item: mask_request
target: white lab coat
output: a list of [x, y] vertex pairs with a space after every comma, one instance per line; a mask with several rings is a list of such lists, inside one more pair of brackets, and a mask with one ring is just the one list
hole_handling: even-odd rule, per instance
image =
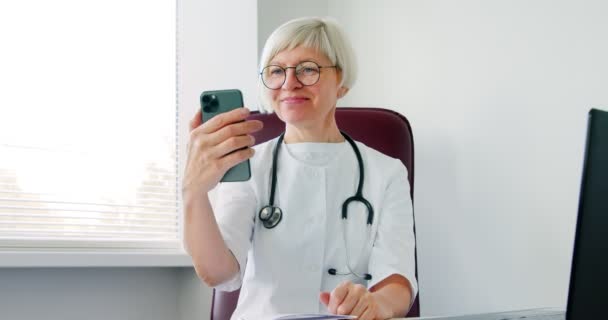
[[[325, 291], [331, 292], [340, 282], [347, 280], [365, 285], [369, 288], [392, 274], [401, 274], [409, 280], [413, 288], [412, 302], [418, 290], [415, 276], [413, 218], [406, 167], [397, 159], [391, 158], [357, 141], [365, 165], [363, 195], [373, 206], [375, 212], [372, 228], [366, 226], [367, 212], [364, 206], [357, 203], [350, 205], [346, 222], [340, 218], [343, 201], [355, 194], [359, 178], [358, 162], [350, 143], [311, 143], [283, 144], [279, 150], [277, 187], [274, 204], [283, 210], [283, 219], [274, 229], [266, 229], [258, 218], [259, 209], [269, 204], [272, 151], [277, 139], [255, 146], [256, 154], [251, 160], [252, 178], [246, 182], [221, 183], [218, 187], [217, 198], [213, 205], [217, 221], [225, 241], [240, 265], [240, 272], [232, 280], [215, 287], [219, 290], [232, 291], [241, 287], [239, 302], [232, 319], [269, 319], [278, 314], [295, 313], [327, 312], [326, 307], [319, 302], [319, 292]], [[351, 267], [359, 274], [370, 273], [373, 279], [368, 282], [352, 275], [329, 275], [328, 268], [335, 268], [341, 273], [347, 273], [344, 234], [346, 230]]]

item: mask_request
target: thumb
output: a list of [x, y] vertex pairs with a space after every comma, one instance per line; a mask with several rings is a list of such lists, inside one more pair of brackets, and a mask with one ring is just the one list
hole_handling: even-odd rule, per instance
[[330, 293], [328, 292], [321, 292], [319, 296], [319, 300], [325, 305], [327, 306], [329, 303], [330, 297]]

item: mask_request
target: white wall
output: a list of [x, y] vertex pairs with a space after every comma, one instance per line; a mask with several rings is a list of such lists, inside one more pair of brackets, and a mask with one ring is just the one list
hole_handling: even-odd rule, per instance
[[176, 297], [177, 301], [177, 311], [179, 320], [205, 320], [209, 319], [211, 307], [211, 297], [209, 288], [201, 281], [193, 268], [175, 268], [175, 273], [178, 289]]
[[[608, 44], [605, 40], [608, 33], [608, 3], [601, 1], [489, 1], [459, 0], [377, 1], [329, 0], [326, 8], [316, 9], [338, 18], [352, 38], [359, 59], [360, 77], [356, 85], [340, 104], [344, 106], [379, 106], [397, 110], [409, 118], [414, 130], [416, 165], [415, 202], [421, 307], [424, 315], [493, 311], [542, 306], [565, 307], [585, 136], [586, 112], [591, 107], [608, 108], [608, 92], [605, 87], [608, 70]], [[259, 3], [272, 3], [272, 10], [258, 12], [260, 24], [273, 23], [272, 14], [280, 11], [282, 16], [298, 15], [298, 10], [291, 10], [292, 3], [260, 0]], [[260, 26], [259, 30], [269, 30], [274, 26]]]
[[238, 88], [242, 91], [245, 105], [255, 110], [257, 104], [257, 10], [257, 2], [241, 0], [207, 1], [181, 0], [178, 7], [178, 107], [180, 111], [180, 118], [186, 125], [199, 107], [199, 97], [202, 91], [209, 90]]
[[412, 123], [416, 145], [415, 213], [417, 219], [422, 310], [424, 314], [461, 313], [541, 306], [565, 306], [581, 169], [587, 110], [591, 107], [608, 106], [608, 93], [605, 88], [608, 71], [608, 46], [606, 41], [608, 4], [600, 1], [384, 1], [370, 6], [368, 2], [331, 0], [329, 12], [343, 22], [353, 37], [360, 60], [361, 77], [355, 89], [343, 100], [342, 105], [388, 106], [406, 115]]
[[44, 319], [53, 320], [112, 319], [123, 320], [165, 320], [170, 319], [183, 320], [208, 319], [209, 302], [192, 268], [15, 268], [0, 269], [0, 307], [2, 314], [0, 318], [5, 319], [34, 320]]
[[324, 0], [292, 1], [278, 0], [258, 0], [258, 60], [258, 64], [261, 52], [268, 37], [280, 25], [294, 18], [305, 16], [326, 16], [328, 13], [328, 2]]

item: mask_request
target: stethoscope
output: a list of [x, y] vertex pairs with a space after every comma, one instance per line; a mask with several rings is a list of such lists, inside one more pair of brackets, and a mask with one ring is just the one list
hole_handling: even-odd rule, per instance
[[[349, 273], [342, 273], [333, 268], [328, 269], [329, 275], [347, 275], [352, 274], [359, 278], [366, 280], [371, 280], [372, 276], [368, 273], [360, 274], [354, 272], [350, 264], [350, 260], [348, 246], [348, 242], [346, 236], [345, 224], [347, 219], [348, 207], [351, 203], [356, 202], [364, 204], [367, 209], [367, 230], [366, 243], [368, 243], [374, 216], [374, 211], [372, 205], [363, 197], [362, 192], [364, 180], [364, 176], [363, 161], [359, 150], [352, 138], [345, 133], [341, 131], [341, 133], [351, 146], [355, 153], [357, 158], [359, 170], [359, 179], [357, 191], [355, 195], [345, 200], [342, 206], [342, 231], [346, 254], [346, 263]], [[277, 175], [277, 165], [279, 149], [284, 137], [284, 132], [279, 137], [274, 147], [273, 152], [271, 180], [271, 188], [269, 205], [263, 207], [259, 213], [259, 218], [266, 229], [271, 229], [277, 226], [281, 221], [283, 216], [283, 212], [278, 206], [274, 206], [274, 199], [276, 187]]]

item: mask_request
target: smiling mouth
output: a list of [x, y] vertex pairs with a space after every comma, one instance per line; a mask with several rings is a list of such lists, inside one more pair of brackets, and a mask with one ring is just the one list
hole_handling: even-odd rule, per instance
[[302, 97], [288, 97], [290, 98], [285, 98], [281, 100], [282, 102], [289, 103], [297, 103], [302, 102], [308, 100], [308, 98]]

